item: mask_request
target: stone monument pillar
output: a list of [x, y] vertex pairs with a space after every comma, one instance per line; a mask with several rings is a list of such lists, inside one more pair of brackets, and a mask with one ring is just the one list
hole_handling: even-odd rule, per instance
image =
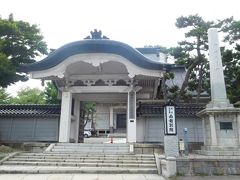
[[218, 37], [217, 28], [211, 28], [208, 30], [209, 52], [210, 73], [211, 93], [211, 100], [204, 110], [200, 111], [197, 115], [203, 119], [204, 141], [204, 145], [202, 149], [197, 151], [198, 153], [208, 155], [240, 155], [240, 136], [238, 127], [240, 126], [240, 122], [238, 118], [240, 114], [240, 108], [234, 108], [227, 98], [221, 57]]
[[179, 149], [177, 131], [177, 125], [175, 117], [175, 106], [171, 101], [165, 105], [164, 106], [164, 148], [165, 156], [168, 157], [175, 157], [179, 156]]

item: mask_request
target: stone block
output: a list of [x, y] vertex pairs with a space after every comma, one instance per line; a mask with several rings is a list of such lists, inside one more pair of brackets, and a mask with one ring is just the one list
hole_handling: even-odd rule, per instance
[[233, 154], [235, 156], [240, 156], [240, 151], [234, 151]]
[[174, 157], [178, 157], [179, 156], [179, 152], [178, 137], [176, 136], [164, 136], [164, 151], [166, 156]]
[[142, 148], [136, 148], [135, 146], [134, 151], [134, 153], [137, 154], [143, 154]]
[[219, 155], [222, 156], [230, 156], [234, 155], [234, 152], [232, 151], [219, 151]]
[[143, 154], [153, 154], [154, 153], [153, 148], [143, 148]]
[[166, 160], [161, 160], [161, 163], [164, 162], [164, 165], [162, 165], [162, 174], [164, 177], [168, 177], [175, 176], [177, 171], [176, 162], [176, 158], [174, 157], [167, 157]]
[[163, 150], [159, 148], [153, 148], [154, 153], [161, 154], [163, 154]]

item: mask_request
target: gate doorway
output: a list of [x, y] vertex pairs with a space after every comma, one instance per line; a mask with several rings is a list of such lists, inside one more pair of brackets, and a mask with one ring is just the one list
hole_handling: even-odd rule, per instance
[[126, 114], [117, 114], [117, 129], [126, 129]]

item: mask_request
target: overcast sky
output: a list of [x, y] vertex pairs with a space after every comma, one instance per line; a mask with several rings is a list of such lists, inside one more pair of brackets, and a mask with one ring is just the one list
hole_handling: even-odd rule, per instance
[[[16, 20], [21, 20], [29, 22], [33, 24], [38, 24], [49, 48], [58, 48], [63, 45], [70, 42], [80, 40], [89, 35], [91, 30], [95, 29], [102, 30], [102, 33], [111, 39], [120, 41], [128, 44], [134, 47], [142, 47], [145, 45], [159, 45], [169, 47], [177, 45], [177, 41], [183, 40], [184, 36], [183, 31], [178, 30], [174, 25], [177, 17], [182, 15], [186, 16], [192, 14], [198, 14], [206, 20], [213, 20], [226, 18], [232, 16], [237, 20], [240, 20], [240, 0], [185, 0], [40, 0], [0, 0], [0, 13], [3, 18], [7, 18], [10, 13], [13, 13]], [[27, 83], [17, 83], [17, 86], [13, 86], [7, 89], [13, 94], [21, 87], [31, 85], [33, 88], [41, 84], [31, 81]]]

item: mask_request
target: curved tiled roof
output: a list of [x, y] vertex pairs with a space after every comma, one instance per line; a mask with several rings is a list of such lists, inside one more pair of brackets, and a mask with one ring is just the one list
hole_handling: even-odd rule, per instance
[[116, 41], [105, 39], [91, 39], [89, 40], [83, 40], [70, 43], [65, 45], [51, 53], [46, 58], [41, 61], [31, 64], [19, 67], [19, 70], [23, 72], [39, 71], [51, 68], [59, 64], [69, 57], [73, 55], [85, 53], [110, 53], [119, 55], [126, 58], [134, 64], [142, 68], [154, 70], [169, 70], [175, 68], [185, 68], [182, 66], [177, 66], [173, 64], [165, 64], [158, 62], [151, 61], [138, 51], [130, 46], [124, 43]]
[[50, 116], [59, 116], [61, 107], [60, 105], [0, 105], [0, 117], [24, 117], [29, 116], [34, 117], [39, 116], [37, 117]]

